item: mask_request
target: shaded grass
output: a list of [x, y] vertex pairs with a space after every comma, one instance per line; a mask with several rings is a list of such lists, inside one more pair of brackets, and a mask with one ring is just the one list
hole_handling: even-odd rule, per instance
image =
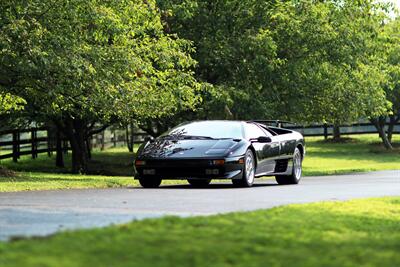
[[[118, 147], [114, 148], [111, 148], [104, 151], [94, 150], [92, 154], [92, 158], [89, 162], [90, 175], [95, 174], [113, 176], [133, 176], [133, 166], [134, 154], [129, 152], [125, 147]], [[71, 153], [70, 153], [64, 155], [65, 168], [59, 168], [55, 166], [55, 155], [49, 157], [45, 154], [39, 154], [37, 158], [33, 160], [30, 156], [22, 156], [17, 163], [13, 162], [12, 159], [7, 159], [0, 162], [4, 166], [14, 171], [27, 172], [65, 173], [71, 173]]]
[[340, 202], [330, 202], [302, 205], [293, 205], [266, 210], [243, 213], [236, 213], [206, 217], [179, 218], [173, 217], [138, 221], [123, 225], [97, 229], [61, 233], [50, 237], [14, 241], [7, 243], [0, 243], [0, 266], [60, 266], [166, 266], [323, 266], [400, 266], [400, 197]]
[[139, 184], [133, 180], [133, 154], [126, 151], [122, 148], [115, 148], [104, 152], [94, 151], [93, 158], [90, 163], [91, 173], [87, 175], [71, 174], [70, 169], [71, 160], [70, 153], [65, 156], [65, 162], [66, 168], [59, 168], [55, 167], [55, 156], [50, 158], [45, 154], [41, 154], [37, 159], [33, 160], [28, 156], [24, 156], [20, 158], [18, 163], [14, 163], [11, 159], [2, 161], [2, 165], [18, 173], [15, 177], [0, 177], [0, 192], [13, 191], [36, 190], [61, 189], [82, 188], [103, 188], [118, 187], [135, 186]]

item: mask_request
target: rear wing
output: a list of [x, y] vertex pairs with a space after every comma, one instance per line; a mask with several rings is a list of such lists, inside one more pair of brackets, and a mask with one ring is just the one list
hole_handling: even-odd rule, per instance
[[254, 122], [262, 124], [274, 124], [274, 126], [278, 128], [282, 128], [282, 124], [288, 124], [295, 125], [297, 124], [292, 122], [280, 120], [252, 120], [252, 122]]

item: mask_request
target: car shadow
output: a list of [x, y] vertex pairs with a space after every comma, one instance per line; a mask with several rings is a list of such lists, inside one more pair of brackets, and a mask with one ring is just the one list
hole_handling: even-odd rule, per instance
[[[237, 187], [230, 183], [214, 183], [216, 184], [211, 184], [207, 186], [203, 187], [194, 187], [188, 184], [170, 185], [171, 184], [165, 185], [161, 185], [158, 189], [157, 187], [158, 190], [179, 189], [194, 189], [198, 190], [221, 189], [247, 189], [243, 187]], [[269, 183], [261, 182], [263, 183], [257, 183], [255, 184], [250, 188], [267, 187], [279, 186], [279, 184], [273, 182]], [[146, 188], [138, 187], [134, 187], [134, 189], [144, 189]]]

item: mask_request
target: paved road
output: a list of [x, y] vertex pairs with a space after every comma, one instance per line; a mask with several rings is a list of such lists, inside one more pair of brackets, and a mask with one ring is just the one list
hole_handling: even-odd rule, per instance
[[103, 226], [115, 223], [122, 223], [137, 219], [157, 217], [168, 215], [188, 216], [197, 215], [206, 215], [237, 211], [244, 211], [269, 208], [292, 203], [303, 203], [319, 201], [345, 200], [355, 198], [400, 195], [400, 171], [385, 171], [360, 174], [303, 178], [300, 185], [282, 186], [277, 185], [274, 180], [263, 180], [259, 182], [252, 188], [233, 188], [228, 181], [226, 184], [214, 184], [206, 189], [193, 189], [188, 186], [164, 186], [158, 189], [144, 189], [140, 188], [89, 190], [38, 191], [14, 193], [0, 193], [0, 240], [6, 240], [13, 236], [47, 235], [60, 230]]

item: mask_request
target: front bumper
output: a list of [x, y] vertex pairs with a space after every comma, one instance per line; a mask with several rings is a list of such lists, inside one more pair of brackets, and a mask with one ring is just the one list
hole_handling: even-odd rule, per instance
[[135, 179], [142, 178], [146, 178], [157, 177], [163, 179], [241, 179], [244, 167], [244, 164], [238, 161], [244, 157], [235, 157], [233, 158], [225, 158], [225, 163], [222, 165], [213, 165], [213, 161], [218, 159], [139, 159], [146, 162], [145, 165], [139, 166], [135, 166]]

